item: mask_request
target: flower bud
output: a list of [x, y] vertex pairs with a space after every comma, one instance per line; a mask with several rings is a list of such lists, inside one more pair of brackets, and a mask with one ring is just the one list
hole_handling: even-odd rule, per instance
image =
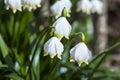
[[67, 11], [65, 7], [64, 8], [62, 11], [62, 16], [65, 17], [67, 16]]
[[85, 42], [85, 36], [82, 32], [81, 37], [81, 42]]

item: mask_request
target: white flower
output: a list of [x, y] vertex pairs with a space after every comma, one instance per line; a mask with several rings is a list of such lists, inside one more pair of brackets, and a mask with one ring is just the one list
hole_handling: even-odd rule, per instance
[[92, 0], [91, 2], [92, 6], [91, 10], [94, 14], [96, 11], [99, 15], [100, 14], [102, 13], [103, 5], [102, 1], [98, 0]]
[[90, 1], [88, 0], [79, 0], [78, 4], [77, 2], [78, 12], [80, 10], [85, 13], [90, 14], [91, 9], [92, 5]]
[[16, 13], [17, 10], [22, 11], [21, 6], [22, 8], [22, 5], [21, 0], [4, 0], [5, 6], [6, 4], [6, 7], [7, 11], [10, 7], [13, 11], [13, 13]]
[[27, 8], [30, 12], [33, 8], [34, 10], [38, 7], [41, 7], [40, 2], [41, 4], [41, 0], [22, 0], [23, 4], [23, 8], [26, 9]]
[[49, 54], [51, 58], [53, 58], [57, 55], [58, 58], [61, 59], [61, 56], [64, 49], [63, 50], [63, 45], [57, 37], [53, 37], [49, 39], [44, 45], [44, 52], [45, 50], [44, 56], [48, 55]]
[[67, 15], [69, 18], [70, 14], [69, 16], [71, 6], [72, 6], [71, 2], [68, 0], [58, 0], [60, 1], [56, 1], [51, 7], [51, 10], [53, 14], [57, 17], [61, 16], [62, 12], [62, 11], [64, 8], [65, 7], [67, 11]]
[[70, 8], [71, 10], [72, 4], [70, 0], [60, 0], [63, 1], [66, 6], [67, 10], [68, 8], [68, 13], [72, 12], [71, 11]]
[[61, 17], [59, 18], [54, 22], [53, 27], [55, 27], [55, 29], [57, 33], [57, 37], [60, 39], [62, 39], [62, 37], [67, 37], [65, 38], [69, 39], [69, 35], [71, 31], [72, 27], [71, 26], [65, 17]]
[[74, 47], [70, 50], [70, 57], [71, 55], [70, 60], [72, 62], [77, 61], [79, 66], [84, 62], [87, 64], [88, 64], [88, 60], [90, 60], [92, 54], [91, 53], [85, 44], [86, 43], [81, 42], [79, 43]]

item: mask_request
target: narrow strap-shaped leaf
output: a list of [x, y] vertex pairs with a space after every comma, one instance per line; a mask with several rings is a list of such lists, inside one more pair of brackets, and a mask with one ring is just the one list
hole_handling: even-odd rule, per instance
[[104, 54], [105, 52], [105, 54], [98, 63], [95, 67], [92, 72], [88, 78], [88, 80], [92, 80], [92, 78], [94, 74], [97, 70], [103, 61], [107, 56], [110, 52], [111, 51], [117, 47], [120, 46], [120, 42], [118, 42], [115, 44], [114, 45], [103, 52], [100, 54]]
[[5, 57], [8, 55], [9, 51], [8, 47], [3, 39], [2, 35], [0, 33], [0, 49], [4, 58]]

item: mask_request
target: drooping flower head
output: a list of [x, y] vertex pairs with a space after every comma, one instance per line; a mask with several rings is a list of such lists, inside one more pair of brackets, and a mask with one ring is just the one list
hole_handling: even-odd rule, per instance
[[52, 14], [53, 13], [56, 17], [56, 18], [62, 15], [62, 11], [65, 7], [67, 11], [67, 16], [71, 16], [68, 14], [70, 13], [70, 9], [72, 5], [70, 1], [71, 0], [58, 0], [60, 1], [56, 1], [51, 7]]
[[4, 0], [5, 6], [6, 4], [6, 7], [7, 11], [10, 7], [12, 9], [13, 13], [16, 13], [17, 9], [18, 11], [22, 11], [21, 6], [22, 8], [22, 5], [21, 0]]
[[92, 54], [91, 53], [87, 47], [84, 42], [81, 42], [79, 43], [74, 47], [70, 50], [70, 57], [71, 55], [70, 60], [72, 62], [77, 61], [78, 65], [80, 66], [83, 62], [87, 64], [88, 64], [88, 62], [90, 59]]
[[91, 2], [92, 6], [91, 10], [93, 14], [94, 13], [97, 12], [95, 13], [101, 14], [102, 13], [103, 5], [102, 1], [98, 0], [92, 0]]
[[45, 50], [44, 56], [48, 55], [49, 54], [51, 58], [53, 58], [57, 55], [58, 58], [61, 59], [61, 56], [64, 49], [63, 45], [57, 37], [53, 37], [49, 39], [44, 45], [44, 52]]
[[92, 5], [90, 1], [88, 0], [79, 0], [77, 4], [78, 10], [79, 11], [81, 11], [85, 13], [90, 14], [91, 9]]
[[54, 22], [53, 26], [55, 29], [57, 33], [57, 37], [60, 39], [62, 39], [62, 37], [64, 37], [68, 39], [69, 39], [69, 35], [71, 31], [72, 27], [71, 26], [65, 17], [61, 17], [59, 18]]
[[25, 9], [27, 8], [30, 12], [32, 9], [34, 10], [38, 7], [42, 6], [40, 5], [41, 1], [42, 0], [22, 0], [24, 10]]
[[71, 10], [72, 4], [70, 0], [62, 0], [60, 1], [64, 1], [63, 2], [66, 6], [67, 10], [68, 8], [68, 13], [72, 12], [71, 11], [70, 8]]

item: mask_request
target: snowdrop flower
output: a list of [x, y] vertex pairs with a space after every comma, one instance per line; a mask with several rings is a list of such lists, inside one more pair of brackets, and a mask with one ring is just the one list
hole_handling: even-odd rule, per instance
[[58, 0], [60, 1], [56, 1], [56, 3], [55, 3], [51, 6], [51, 10], [52, 12], [56, 17], [57, 19], [60, 15], [61, 17], [62, 11], [65, 7], [67, 11], [67, 15], [69, 18], [70, 14], [69, 16], [71, 6], [72, 6], [71, 2], [68, 0]]
[[17, 10], [22, 11], [21, 6], [22, 8], [22, 5], [21, 0], [4, 0], [5, 6], [6, 4], [6, 7], [7, 11], [10, 7], [13, 11], [13, 13], [16, 13]]
[[44, 52], [45, 50], [44, 56], [48, 55], [49, 54], [51, 58], [53, 58], [57, 55], [58, 58], [61, 59], [61, 56], [64, 49], [63, 50], [63, 45], [57, 37], [53, 37], [49, 39], [44, 45]]
[[88, 60], [90, 59], [92, 54], [91, 53], [85, 44], [86, 43], [81, 42], [79, 43], [74, 47], [70, 50], [70, 57], [71, 55], [70, 61], [72, 62], [77, 61], [77, 62], [79, 66], [84, 62], [87, 64], [88, 64]]
[[23, 8], [26, 9], [27, 8], [30, 12], [33, 8], [34, 10], [38, 7], [41, 7], [40, 2], [41, 4], [41, 0], [22, 0], [23, 4]]
[[68, 39], [69, 39], [69, 35], [71, 31], [72, 27], [71, 26], [65, 17], [61, 17], [59, 18], [54, 22], [53, 27], [55, 28], [57, 35], [58, 38], [61, 39], [64, 37]]
[[90, 1], [88, 0], [79, 0], [77, 4], [78, 8], [77, 12], [78, 11], [80, 11], [80, 10], [85, 13], [90, 14], [91, 9], [92, 5]]
[[[62, 0], [60, 1], [64, 1], [63, 2], [66, 6], [67, 10], [68, 8], [68, 13], [72, 12], [71, 11], [70, 8], [71, 10], [72, 4], [70, 0]], [[69, 17], [69, 14], [68, 15]]]
[[60, 0], [64, 2], [62, 3], [65, 3], [66, 7], [68, 7], [69, 10], [72, 6], [72, 4], [70, 0]]
[[92, 0], [91, 2], [92, 6], [91, 10], [93, 13], [97, 12], [99, 14], [103, 13], [102, 12], [103, 4], [100, 0]]

